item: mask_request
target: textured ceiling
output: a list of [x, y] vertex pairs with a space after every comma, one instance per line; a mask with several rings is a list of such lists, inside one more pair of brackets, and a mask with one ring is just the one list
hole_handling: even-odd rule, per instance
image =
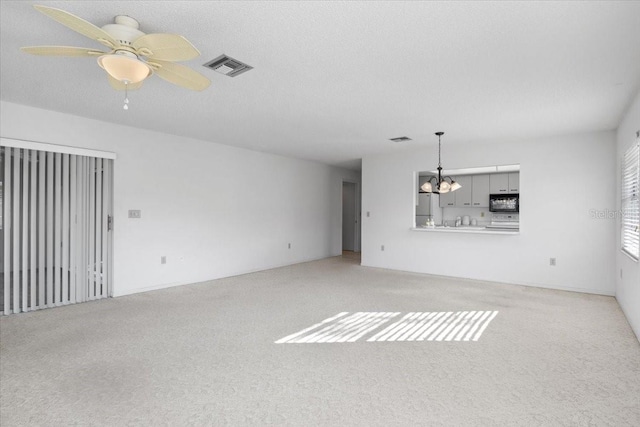
[[[111, 22], [114, 15], [125, 14], [137, 19], [146, 33], [164, 32], [182, 34], [200, 50], [203, 56], [186, 63], [209, 77], [213, 84], [203, 92], [191, 92], [152, 76], [141, 89], [131, 95], [131, 110], [122, 110], [123, 94], [112, 89], [93, 58], [59, 58], [30, 56], [19, 51], [19, 47], [33, 45], [64, 45], [99, 48], [98, 44], [66, 28], [30, 7], [38, 1], [0, 1], [0, 91], [2, 100], [236, 146], [355, 168], [364, 155], [438, 143], [432, 132], [445, 130], [448, 144], [527, 138], [616, 128], [622, 115], [640, 85], [640, 2], [314, 2], [62, 1], [38, 2], [70, 12], [100, 26]], [[233, 79], [201, 67], [203, 63], [225, 53], [256, 68]], [[387, 138], [410, 135], [412, 142], [395, 144]]]

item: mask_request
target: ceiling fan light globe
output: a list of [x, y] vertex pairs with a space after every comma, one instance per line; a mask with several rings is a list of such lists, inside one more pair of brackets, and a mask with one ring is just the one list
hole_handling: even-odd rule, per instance
[[106, 54], [108, 55], [103, 55], [98, 58], [98, 64], [110, 75], [117, 80], [124, 83], [133, 84], [141, 82], [152, 74], [151, 68], [144, 62], [136, 58], [132, 58], [126, 55], [112, 54]]

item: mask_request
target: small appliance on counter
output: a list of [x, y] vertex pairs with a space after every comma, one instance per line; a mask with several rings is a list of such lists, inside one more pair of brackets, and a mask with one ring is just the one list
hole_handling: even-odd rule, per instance
[[485, 227], [491, 229], [500, 229], [516, 231], [519, 230], [519, 214], [504, 214], [493, 214], [491, 219], [491, 223]]

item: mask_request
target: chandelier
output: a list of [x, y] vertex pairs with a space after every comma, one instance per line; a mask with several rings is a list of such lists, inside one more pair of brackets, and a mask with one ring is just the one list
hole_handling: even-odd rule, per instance
[[455, 191], [461, 188], [461, 185], [455, 181], [449, 176], [442, 177], [441, 156], [441, 137], [445, 132], [437, 132], [434, 134], [438, 136], [439, 147], [438, 152], [439, 156], [438, 167], [438, 174], [437, 178], [434, 176], [430, 176], [426, 182], [420, 187], [422, 191], [429, 193], [442, 194]]

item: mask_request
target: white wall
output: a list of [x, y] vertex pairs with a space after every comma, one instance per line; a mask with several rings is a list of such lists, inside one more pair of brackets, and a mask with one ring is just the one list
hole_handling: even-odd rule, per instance
[[[6, 102], [0, 104], [1, 137], [111, 151], [117, 153], [114, 174], [114, 296], [218, 278], [341, 254], [342, 180], [360, 181], [358, 173], [321, 164], [108, 123]], [[143, 219], [127, 219], [128, 209], [141, 209]], [[167, 256], [167, 265], [160, 265], [160, 256]]]
[[[621, 252], [620, 231], [620, 223], [618, 222], [616, 228], [616, 243], [615, 252], [617, 264], [616, 285], [616, 297], [637, 337], [640, 338], [640, 264]], [[620, 182], [621, 172], [621, 159], [625, 152], [636, 140], [636, 132], [640, 130], [640, 92], [631, 105], [618, 128], [617, 135], [617, 171], [618, 182]], [[618, 199], [618, 208], [620, 208], [620, 202]], [[619, 276], [621, 271], [622, 277]]]
[[[437, 166], [437, 145], [391, 154], [363, 158], [362, 185], [363, 236], [362, 265], [417, 272], [613, 295], [615, 291], [615, 254], [610, 250], [615, 244], [615, 222], [592, 218], [592, 210], [614, 210], [616, 205], [615, 150], [615, 132], [602, 132], [524, 141], [478, 145], [471, 142], [460, 146], [450, 146], [443, 140], [443, 166], [450, 169], [501, 164], [520, 164], [521, 214], [521, 233], [515, 236], [505, 235], [460, 234], [411, 231], [413, 212], [414, 171], [429, 170]], [[549, 266], [549, 257], [557, 257], [557, 267]]]

